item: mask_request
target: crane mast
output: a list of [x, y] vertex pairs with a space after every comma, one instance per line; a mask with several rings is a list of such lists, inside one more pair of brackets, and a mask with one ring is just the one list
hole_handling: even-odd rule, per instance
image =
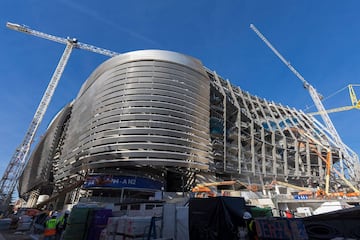
[[[250, 24], [250, 27], [265, 44], [273, 51], [275, 55], [279, 57], [282, 62], [300, 79], [304, 86], [309, 92], [310, 95], [328, 130], [334, 139], [335, 142], [338, 146], [346, 159], [350, 162], [352, 166], [356, 167], [356, 172], [351, 166], [347, 170], [349, 171], [349, 175], [355, 179], [358, 179], [359, 162], [358, 158], [356, 154], [350, 155], [345, 145], [341, 139], [326, 110], [321, 101], [321, 96], [312, 85], [308, 83], [302, 75], [287, 61], [265, 37], [253, 24]], [[343, 165], [343, 160], [341, 157], [340, 164], [342, 173], [344, 172]]]
[[73, 48], [77, 48], [86, 50], [111, 57], [118, 55], [120, 54], [118, 53], [97, 47], [91, 45], [78, 42], [76, 39], [64, 38], [58, 37], [33, 30], [25, 26], [8, 22], [6, 25], [10, 29], [53, 41], [66, 45], [65, 49], [54, 72], [45, 92], [41, 100], [32, 120], [23, 140], [13, 155], [0, 181], [0, 209], [5, 211], [11, 200], [12, 195], [14, 191], [19, 178], [21, 175], [27, 163], [29, 157], [29, 153], [34, 137], [47, 109], [56, 88], [72, 52]]

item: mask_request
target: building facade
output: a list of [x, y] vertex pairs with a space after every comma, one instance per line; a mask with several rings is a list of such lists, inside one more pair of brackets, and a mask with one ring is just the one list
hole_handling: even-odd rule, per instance
[[324, 158], [330, 148], [332, 164], [353, 183], [358, 180], [359, 168], [356, 154], [348, 148], [347, 156], [352, 156], [352, 159], [346, 159], [324, 126], [314, 118], [298, 110], [254, 96], [225, 80], [214, 71], [208, 69], [198, 60], [180, 53], [158, 50], [144, 50], [131, 52], [114, 57], [100, 65], [91, 75], [83, 85], [74, 101], [64, 108], [55, 118], [43, 138], [34, 151], [20, 181], [20, 194], [27, 199], [34, 199], [41, 194], [62, 195], [56, 199], [57, 205], [74, 203], [81, 197], [105, 196], [124, 199], [125, 195], [129, 198], [146, 197], [157, 191], [189, 191], [196, 183], [235, 180], [263, 187], [275, 180], [287, 181], [301, 186], [324, 185], [326, 165]]

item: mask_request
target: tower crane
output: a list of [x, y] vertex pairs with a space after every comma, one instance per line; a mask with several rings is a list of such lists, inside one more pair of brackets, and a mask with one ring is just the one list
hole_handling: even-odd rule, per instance
[[[332, 113], [337, 112], [350, 110], [355, 109], [360, 109], [360, 100], [357, 99], [353, 86], [360, 86], [359, 84], [349, 84], [347, 87], [349, 91], [351, 101], [352, 105], [348, 106], [346, 106], [330, 109], [326, 110], [326, 113]], [[306, 113], [309, 115], [317, 115], [323, 113], [321, 112], [314, 112], [310, 113]]]
[[[347, 168], [348, 174], [351, 178], [355, 180], [359, 180], [360, 176], [360, 165], [358, 157], [355, 153], [350, 154], [347, 148], [341, 139], [337, 131], [325, 109], [321, 101], [322, 97], [312, 85], [308, 83], [300, 73], [287, 61], [265, 37], [253, 24], [250, 24], [250, 27], [257, 35], [273, 52], [296, 76], [303, 83], [304, 87], [308, 90], [311, 97], [315, 105], [329, 132], [333, 138], [335, 142], [340, 149], [343, 154], [345, 159], [349, 161], [352, 167]], [[342, 158], [340, 164], [341, 168], [341, 172], [344, 173]]]
[[14, 191], [19, 178], [21, 175], [25, 167], [29, 157], [28, 155], [35, 135], [50, 102], [52, 97], [70, 56], [71, 52], [75, 48], [86, 50], [96, 53], [111, 57], [119, 55], [119, 53], [108, 50], [83, 43], [78, 42], [78, 40], [73, 38], [63, 38], [55, 36], [34, 30], [24, 25], [7, 22], [6, 25], [9, 29], [28, 34], [66, 45], [65, 49], [54, 72], [45, 92], [36, 111], [28, 129], [22, 142], [16, 149], [0, 181], [0, 209], [6, 211], [7, 207], [11, 201], [11, 197]]

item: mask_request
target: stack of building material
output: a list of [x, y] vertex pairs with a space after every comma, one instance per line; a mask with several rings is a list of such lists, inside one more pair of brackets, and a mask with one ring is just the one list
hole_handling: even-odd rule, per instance
[[[152, 216], [138, 216], [134, 217], [130, 216], [122, 216], [120, 217], [110, 217], [108, 220], [106, 229], [101, 234], [101, 239], [105, 240], [136, 239], [143, 239], [147, 238], [150, 234], [154, 235], [154, 232], [158, 235], [160, 234], [161, 226], [161, 221], [154, 221]], [[155, 231], [151, 231], [153, 226]]]

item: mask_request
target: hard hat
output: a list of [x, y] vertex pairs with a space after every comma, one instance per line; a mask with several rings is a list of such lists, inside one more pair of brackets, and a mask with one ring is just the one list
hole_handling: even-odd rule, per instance
[[247, 220], [252, 218], [252, 216], [249, 212], [245, 211], [247, 212], [244, 212], [243, 217], [244, 220]]
[[52, 217], [57, 217], [58, 215], [58, 213], [56, 212], [52, 214]]
[[71, 211], [67, 210], [66, 209], [65, 214], [70, 214], [70, 212]]

